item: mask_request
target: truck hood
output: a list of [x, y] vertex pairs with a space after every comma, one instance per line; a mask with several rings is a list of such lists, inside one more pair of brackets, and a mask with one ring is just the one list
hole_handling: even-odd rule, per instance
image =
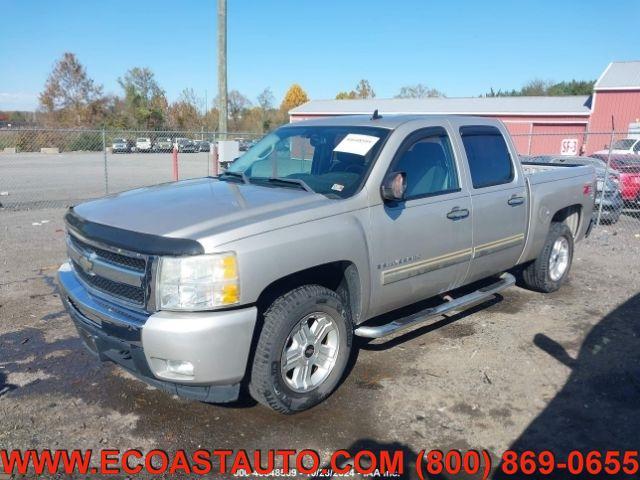
[[90, 222], [147, 234], [196, 240], [261, 222], [267, 222], [279, 218], [278, 225], [284, 226], [283, 218], [304, 210], [324, 207], [335, 202], [322, 195], [290, 188], [275, 188], [222, 181], [214, 178], [203, 178], [136, 189], [78, 205], [74, 209], [75, 214]]

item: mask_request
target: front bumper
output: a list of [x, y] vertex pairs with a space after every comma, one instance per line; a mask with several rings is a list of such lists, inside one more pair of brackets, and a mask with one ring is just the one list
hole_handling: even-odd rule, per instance
[[[144, 381], [161, 389], [180, 396], [208, 402], [227, 402], [237, 399], [241, 381], [245, 374], [257, 313], [256, 307], [214, 312], [170, 312], [162, 311], [152, 314], [130, 310], [93, 294], [80, 281], [69, 263], [65, 263], [58, 271], [58, 278], [63, 304], [71, 317], [86, 347], [102, 361], [111, 361], [120, 365]], [[168, 360], [186, 362], [193, 364], [193, 375], [178, 375], [167, 368]]]

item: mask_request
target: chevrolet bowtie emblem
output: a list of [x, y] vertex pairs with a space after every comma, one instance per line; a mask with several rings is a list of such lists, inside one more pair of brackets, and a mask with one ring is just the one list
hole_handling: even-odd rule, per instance
[[95, 275], [94, 271], [93, 273], [94, 261], [97, 257], [94, 252], [88, 257], [82, 256], [78, 259], [78, 263], [85, 273], [91, 276]]

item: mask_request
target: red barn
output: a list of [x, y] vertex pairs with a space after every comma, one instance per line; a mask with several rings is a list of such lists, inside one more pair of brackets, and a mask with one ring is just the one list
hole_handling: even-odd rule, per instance
[[377, 109], [382, 114], [413, 114], [424, 115], [447, 114], [463, 114], [496, 117], [505, 122], [513, 137], [519, 152], [523, 154], [559, 154], [567, 142], [575, 153], [585, 151], [589, 153], [602, 148], [610, 142], [611, 118], [613, 114], [618, 139], [626, 133], [630, 124], [640, 117], [640, 61], [634, 62], [615, 62], [609, 65], [597, 82], [592, 95], [586, 96], [526, 97], [491, 97], [402, 99], [324, 100], [311, 101], [289, 111], [291, 122], [318, 117], [354, 114], [371, 114]]
[[590, 137], [587, 148], [588, 153], [605, 148], [610, 142], [610, 135], [603, 135], [598, 132], [611, 132], [613, 119], [613, 126], [616, 132], [616, 138], [623, 138], [629, 130], [629, 124], [640, 122], [640, 62], [614, 62], [609, 65], [597, 81], [594, 87], [592, 98], [592, 109], [589, 124]]

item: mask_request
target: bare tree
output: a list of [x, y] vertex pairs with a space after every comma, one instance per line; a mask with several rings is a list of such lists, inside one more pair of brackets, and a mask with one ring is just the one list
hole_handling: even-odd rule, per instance
[[362, 79], [357, 85], [355, 90], [357, 98], [363, 99], [374, 98], [376, 95], [368, 80]]
[[439, 97], [443, 97], [446, 95], [444, 93], [434, 88], [431, 88], [423, 84], [419, 83], [415, 85], [405, 86], [401, 88], [396, 98], [416, 98]]
[[257, 99], [259, 107], [260, 113], [261, 126], [260, 127], [262, 132], [269, 131], [271, 128], [271, 111], [273, 107], [275, 100], [274, 96], [270, 88], [266, 87], [258, 96]]
[[267, 87], [258, 95], [257, 100], [258, 104], [263, 110], [267, 111], [273, 108], [275, 100], [274, 96], [270, 88]]
[[373, 89], [368, 80], [362, 79], [357, 83], [355, 90], [345, 91], [340, 91], [334, 98], [340, 100], [351, 99], [363, 99], [374, 98], [376, 95]]
[[237, 130], [239, 128], [242, 117], [244, 111], [252, 105], [249, 99], [236, 90], [231, 90], [228, 95], [228, 102], [227, 106], [233, 130]]
[[202, 126], [202, 119], [198, 107], [200, 100], [196, 95], [193, 89], [189, 88], [183, 90], [178, 101], [174, 102], [169, 108], [169, 118], [171, 126], [174, 128], [194, 130]]

